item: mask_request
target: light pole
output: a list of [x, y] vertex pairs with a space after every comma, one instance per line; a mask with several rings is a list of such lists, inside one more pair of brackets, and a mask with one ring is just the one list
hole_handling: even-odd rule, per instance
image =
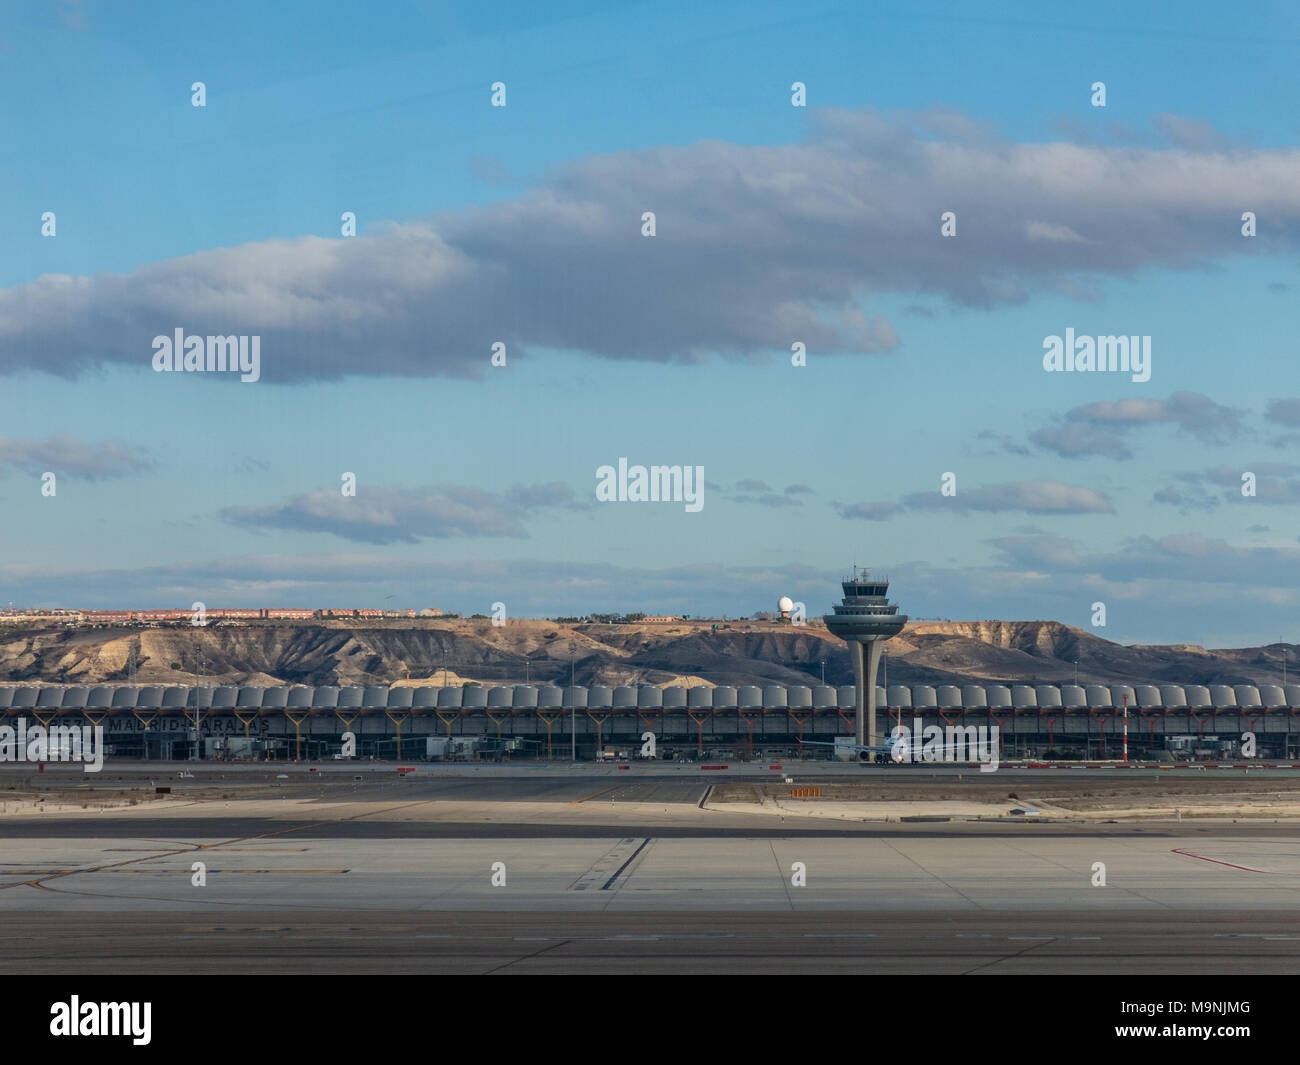
[[572, 640], [569, 644], [571, 671], [570, 699], [571, 705], [571, 761], [576, 762], [576, 687], [574, 681], [574, 657]]
[[1285, 689], [1287, 682], [1287, 649], [1285, 644], [1283, 641], [1283, 678], [1284, 696], [1285, 694]]
[[1078, 685], [1078, 662], [1076, 659], [1074, 662], [1074, 686], [1077, 687]]
[[1128, 763], [1128, 734], [1127, 711], [1127, 693], [1123, 697], [1123, 759], [1124, 763]]

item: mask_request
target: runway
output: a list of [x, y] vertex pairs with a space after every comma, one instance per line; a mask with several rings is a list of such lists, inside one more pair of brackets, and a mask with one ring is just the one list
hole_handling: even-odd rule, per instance
[[[0, 910], [202, 910], [216, 908], [382, 910], [780, 910], [998, 910], [1221, 909], [1300, 910], [1300, 842], [1289, 836], [1238, 837], [1219, 832], [1187, 838], [1127, 833], [1101, 835], [895, 836], [759, 839], [739, 834], [706, 838], [669, 838], [653, 835], [576, 838], [414, 839], [325, 838], [284, 826], [268, 834], [238, 838], [167, 836], [8, 840], [0, 857]], [[203, 863], [206, 883], [191, 884], [194, 862]]]
[[[594, 810], [587, 819], [562, 823], [504, 820], [415, 819], [422, 811], [414, 810], [403, 820], [318, 819], [295, 812], [288, 816], [263, 817], [183, 816], [109, 819], [112, 827], [96, 827], [90, 818], [66, 820], [55, 817], [0, 822], [0, 847], [8, 840], [61, 840], [85, 838], [88, 833], [102, 831], [124, 840], [221, 838], [232, 839], [301, 831], [323, 840], [610, 839], [644, 831], [665, 839], [816, 839], [839, 840], [908, 837], [939, 839], [1055, 837], [1090, 838], [1117, 835], [1116, 823], [962, 823], [942, 821], [930, 823], [847, 822], [815, 818], [778, 822], [775, 818], [723, 817], [683, 825], [672, 820], [684, 808], [655, 806], [656, 814], [639, 811], [626, 816], [619, 808]], [[1201, 836], [1213, 831], [1209, 826], [1190, 822], [1150, 822], [1124, 827], [1123, 832], [1176, 839]], [[1266, 821], [1246, 821], [1230, 826], [1238, 839], [1295, 831]]]
[[486, 773], [400, 778], [391, 773], [312, 781], [299, 774], [222, 797], [225, 782], [177, 777], [179, 794], [102, 812], [68, 806], [0, 817], [0, 971], [12, 973], [682, 972], [1027, 973], [1300, 973], [1300, 825], [1265, 821], [883, 822], [753, 813], [752, 808], [704, 802], [709, 783], [660, 775]]
[[1300, 972], [1300, 925], [1292, 918], [1238, 911], [1099, 913], [1082, 920], [1073, 911], [1032, 914], [972, 913], [958, 921], [947, 915], [901, 911], [885, 915], [860, 913], [739, 914], [726, 910], [683, 914], [455, 913], [397, 911], [378, 917], [350, 913], [211, 912], [203, 914], [124, 914], [106, 922], [94, 914], [6, 914], [0, 937], [0, 972], [33, 975], [431, 974], [754, 975], [842, 974], [913, 975], [1225, 975], [1294, 974]]

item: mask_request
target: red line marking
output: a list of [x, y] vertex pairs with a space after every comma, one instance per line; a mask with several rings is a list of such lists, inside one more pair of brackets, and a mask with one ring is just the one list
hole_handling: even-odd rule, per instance
[[1250, 867], [1246, 867], [1198, 855], [1186, 850], [1174, 848], [1171, 852], [1177, 854], [1194, 858], [1240, 870], [1268, 874], [1270, 871], [1256, 869]]

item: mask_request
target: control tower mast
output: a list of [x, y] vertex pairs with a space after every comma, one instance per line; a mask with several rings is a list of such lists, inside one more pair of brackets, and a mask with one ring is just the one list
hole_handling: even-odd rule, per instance
[[842, 582], [844, 597], [841, 603], [833, 607], [834, 614], [824, 616], [824, 622], [830, 632], [846, 641], [853, 659], [856, 691], [856, 718], [855, 741], [859, 746], [878, 746], [876, 727], [876, 678], [884, 641], [900, 633], [909, 618], [897, 613], [899, 607], [889, 603], [887, 596], [889, 583], [887, 579], [871, 578], [866, 570], [854, 566], [852, 576]]

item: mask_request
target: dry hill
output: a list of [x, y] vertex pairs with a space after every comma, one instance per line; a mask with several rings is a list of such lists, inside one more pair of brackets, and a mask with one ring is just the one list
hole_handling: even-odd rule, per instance
[[[775, 622], [686, 623], [614, 625], [515, 620], [496, 628], [487, 620], [422, 619], [378, 622], [260, 622], [150, 628], [70, 628], [55, 624], [11, 625], [0, 631], [0, 682], [42, 683], [259, 684], [364, 684], [441, 682], [444, 668], [450, 684], [470, 680], [488, 683], [567, 683], [570, 671], [579, 684], [787, 684], [820, 682], [823, 665], [828, 684], [851, 683], [850, 663], [843, 644], [817, 623], [798, 628]], [[1281, 683], [1283, 645], [1213, 651], [1192, 645], [1124, 646], [1058, 622], [915, 622], [888, 644], [887, 675], [889, 683], [1072, 682], [1077, 661], [1080, 682]], [[1293, 645], [1286, 648], [1292, 667], [1300, 660]]]

